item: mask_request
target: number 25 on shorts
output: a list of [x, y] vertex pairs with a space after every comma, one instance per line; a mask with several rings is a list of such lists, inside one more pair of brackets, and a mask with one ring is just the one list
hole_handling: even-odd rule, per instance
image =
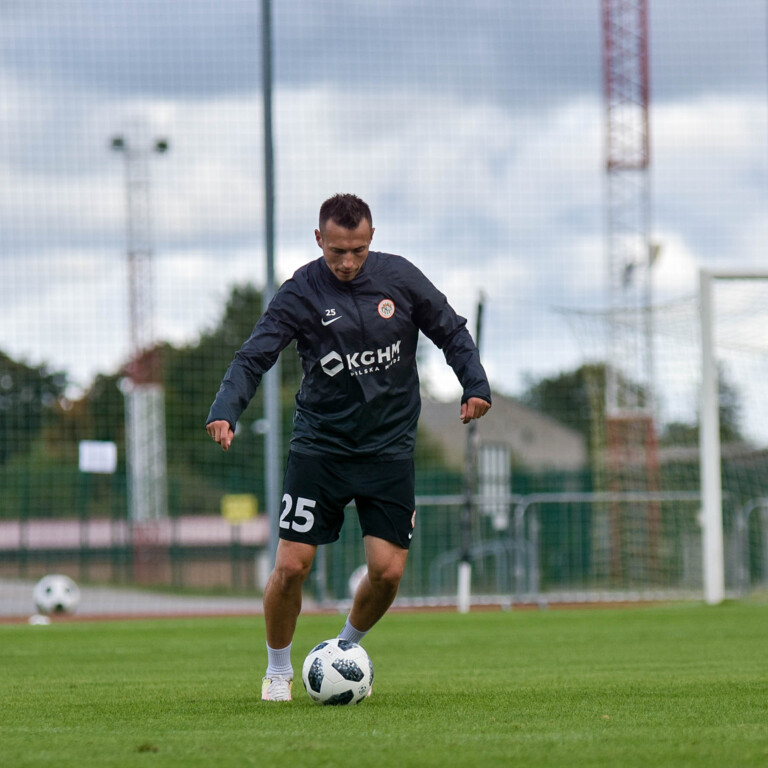
[[316, 501], [314, 500], [298, 497], [293, 515], [293, 520], [289, 522], [287, 518], [290, 514], [293, 506], [293, 500], [290, 494], [285, 493], [282, 500], [283, 506], [281, 511], [279, 524], [280, 528], [291, 529], [299, 533], [306, 533], [311, 530], [315, 520], [314, 515], [310, 510], [316, 506]]

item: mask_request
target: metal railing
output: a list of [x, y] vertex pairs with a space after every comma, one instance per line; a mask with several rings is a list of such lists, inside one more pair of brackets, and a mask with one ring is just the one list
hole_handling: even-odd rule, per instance
[[[473, 533], [469, 556], [473, 569], [472, 602], [539, 603], [551, 601], [628, 600], [701, 597], [702, 591], [702, 561], [699, 492], [578, 492], [544, 493], [488, 498], [473, 496]], [[459, 522], [464, 496], [421, 496], [417, 500], [421, 524], [412, 544], [407, 571], [397, 600], [401, 604], [451, 604], [455, 602], [458, 565], [466, 553], [461, 541]], [[349, 601], [350, 595], [345, 576], [361, 563], [361, 545], [347, 534], [319, 559], [315, 580], [318, 601]], [[730, 585], [737, 586], [734, 576], [739, 563], [729, 562]], [[730, 556], [738, 555], [738, 548], [729, 547]], [[344, 529], [355, 530], [354, 523]]]
[[[735, 524], [739, 550], [739, 556], [737, 560], [737, 587], [740, 595], [745, 595], [751, 592], [755, 584], [764, 589], [768, 587], [768, 497], [758, 497], [750, 500], [736, 509]], [[752, 525], [752, 515], [758, 511], [764, 512], [757, 524]]]
[[[472, 602], [505, 604], [701, 597], [703, 573], [699, 492], [619, 493], [561, 492], [472, 498], [472, 543], [467, 551], [462, 540], [461, 513], [467, 501], [463, 495], [417, 497], [418, 522], [398, 600], [403, 605], [450, 605], [456, 603], [458, 565], [467, 554], [472, 567]], [[171, 520], [149, 538], [123, 520], [38, 520], [8, 521], [0, 534], [0, 576], [33, 578], [58, 569], [81, 581], [132, 583], [259, 592], [266, 568], [267, 522], [263, 517], [244, 527], [232, 527], [221, 518], [187, 518]], [[746, 594], [755, 584], [768, 584], [768, 496], [733, 507], [732, 524], [726, 528], [726, 580], [731, 593]], [[340, 604], [350, 601], [349, 577], [365, 560], [353, 506], [339, 542], [319, 550], [309, 588], [319, 604]]]

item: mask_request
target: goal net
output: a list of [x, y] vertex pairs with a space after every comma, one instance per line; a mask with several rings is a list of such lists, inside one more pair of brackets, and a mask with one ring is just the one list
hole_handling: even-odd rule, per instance
[[764, 394], [768, 373], [768, 272], [717, 272], [702, 270], [700, 282], [701, 353], [700, 446], [704, 579], [705, 597], [710, 602], [720, 602], [728, 585], [744, 591], [755, 581], [766, 583], [766, 547], [765, 524], [768, 519], [768, 403]]
[[[568, 310], [564, 312], [582, 348], [589, 382], [592, 431], [591, 462], [595, 488], [606, 501], [594, 507], [589, 544], [595, 585], [639, 590], [682, 590], [703, 593], [709, 602], [719, 602], [727, 591], [740, 591], [767, 580], [768, 542], [764, 529], [768, 520], [768, 402], [763, 389], [768, 376], [768, 274], [724, 274], [703, 272], [701, 293], [645, 308], [609, 313]], [[608, 365], [607, 338], [626, 339], [626, 344], [651, 329], [650, 354], [641, 384], [619, 369], [616, 377], [639, 405], [616, 414], [606, 410], [605, 384]]]

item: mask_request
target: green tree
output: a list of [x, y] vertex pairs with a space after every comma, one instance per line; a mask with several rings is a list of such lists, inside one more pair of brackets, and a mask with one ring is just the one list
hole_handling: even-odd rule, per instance
[[[263, 498], [264, 437], [257, 429], [264, 416], [263, 387], [259, 389], [238, 423], [237, 439], [228, 453], [224, 453], [214, 445], [204, 431], [205, 420], [225, 371], [239, 348], [248, 337], [262, 312], [263, 300], [261, 291], [251, 284], [233, 287], [221, 319], [215, 327], [203, 333], [197, 341], [179, 349], [166, 344], [162, 351], [166, 402], [166, 434], [169, 470], [174, 485], [170, 494], [178, 493], [184, 511], [202, 511], [203, 505], [210, 509], [212, 495], [219, 496], [222, 489], [232, 492], [252, 492]], [[280, 354], [283, 452], [287, 453], [293, 414], [293, 399], [301, 380], [299, 356], [290, 347]]]
[[[555, 376], [534, 380], [528, 376], [525, 390], [519, 399], [526, 405], [548, 415], [582, 434], [594, 448], [596, 430], [601, 434], [605, 398], [606, 368], [604, 364], [588, 364], [571, 371], [561, 372]], [[739, 426], [741, 407], [738, 390], [729, 382], [724, 372], [720, 370], [719, 381], [719, 398], [720, 432], [722, 442], [737, 442], [743, 439]], [[660, 442], [665, 445], [690, 445], [698, 443], [698, 423], [687, 423], [675, 421], [661, 427]]]
[[604, 364], [588, 364], [571, 371], [561, 372], [555, 376], [534, 380], [529, 376], [526, 382], [526, 388], [520, 398], [522, 403], [553, 418], [562, 424], [575, 430], [585, 437], [587, 444], [591, 444], [595, 417], [602, 414], [605, 392], [606, 373]]
[[13, 455], [28, 453], [48, 421], [58, 413], [67, 384], [65, 373], [51, 371], [46, 365], [30, 366], [14, 360], [0, 351], [0, 465], [6, 463]]
[[[725, 371], [719, 367], [718, 378], [718, 391], [720, 440], [723, 444], [740, 442], [744, 440], [740, 427], [741, 413], [741, 402], [738, 390], [729, 380]], [[660, 436], [660, 444], [665, 445], [696, 445], [699, 440], [699, 425], [698, 419], [693, 423], [676, 421], [665, 424]]]

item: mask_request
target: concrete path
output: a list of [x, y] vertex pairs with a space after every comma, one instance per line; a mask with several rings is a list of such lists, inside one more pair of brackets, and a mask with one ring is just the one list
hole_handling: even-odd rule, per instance
[[[80, 586], [81, 600], [74, 617], [81, 618], [96, 618], [181, 616], [230, 615], [248, 615], [261, 614], [263, 610], [262, 599], [255, 597], [220, 597], [165, 594], [125, 588], [93, 586]], [[7, 620], [17, 621], [31, 616], [37, 612], [31, 596], [37, 580], [0, 579], [0, 621]]]

